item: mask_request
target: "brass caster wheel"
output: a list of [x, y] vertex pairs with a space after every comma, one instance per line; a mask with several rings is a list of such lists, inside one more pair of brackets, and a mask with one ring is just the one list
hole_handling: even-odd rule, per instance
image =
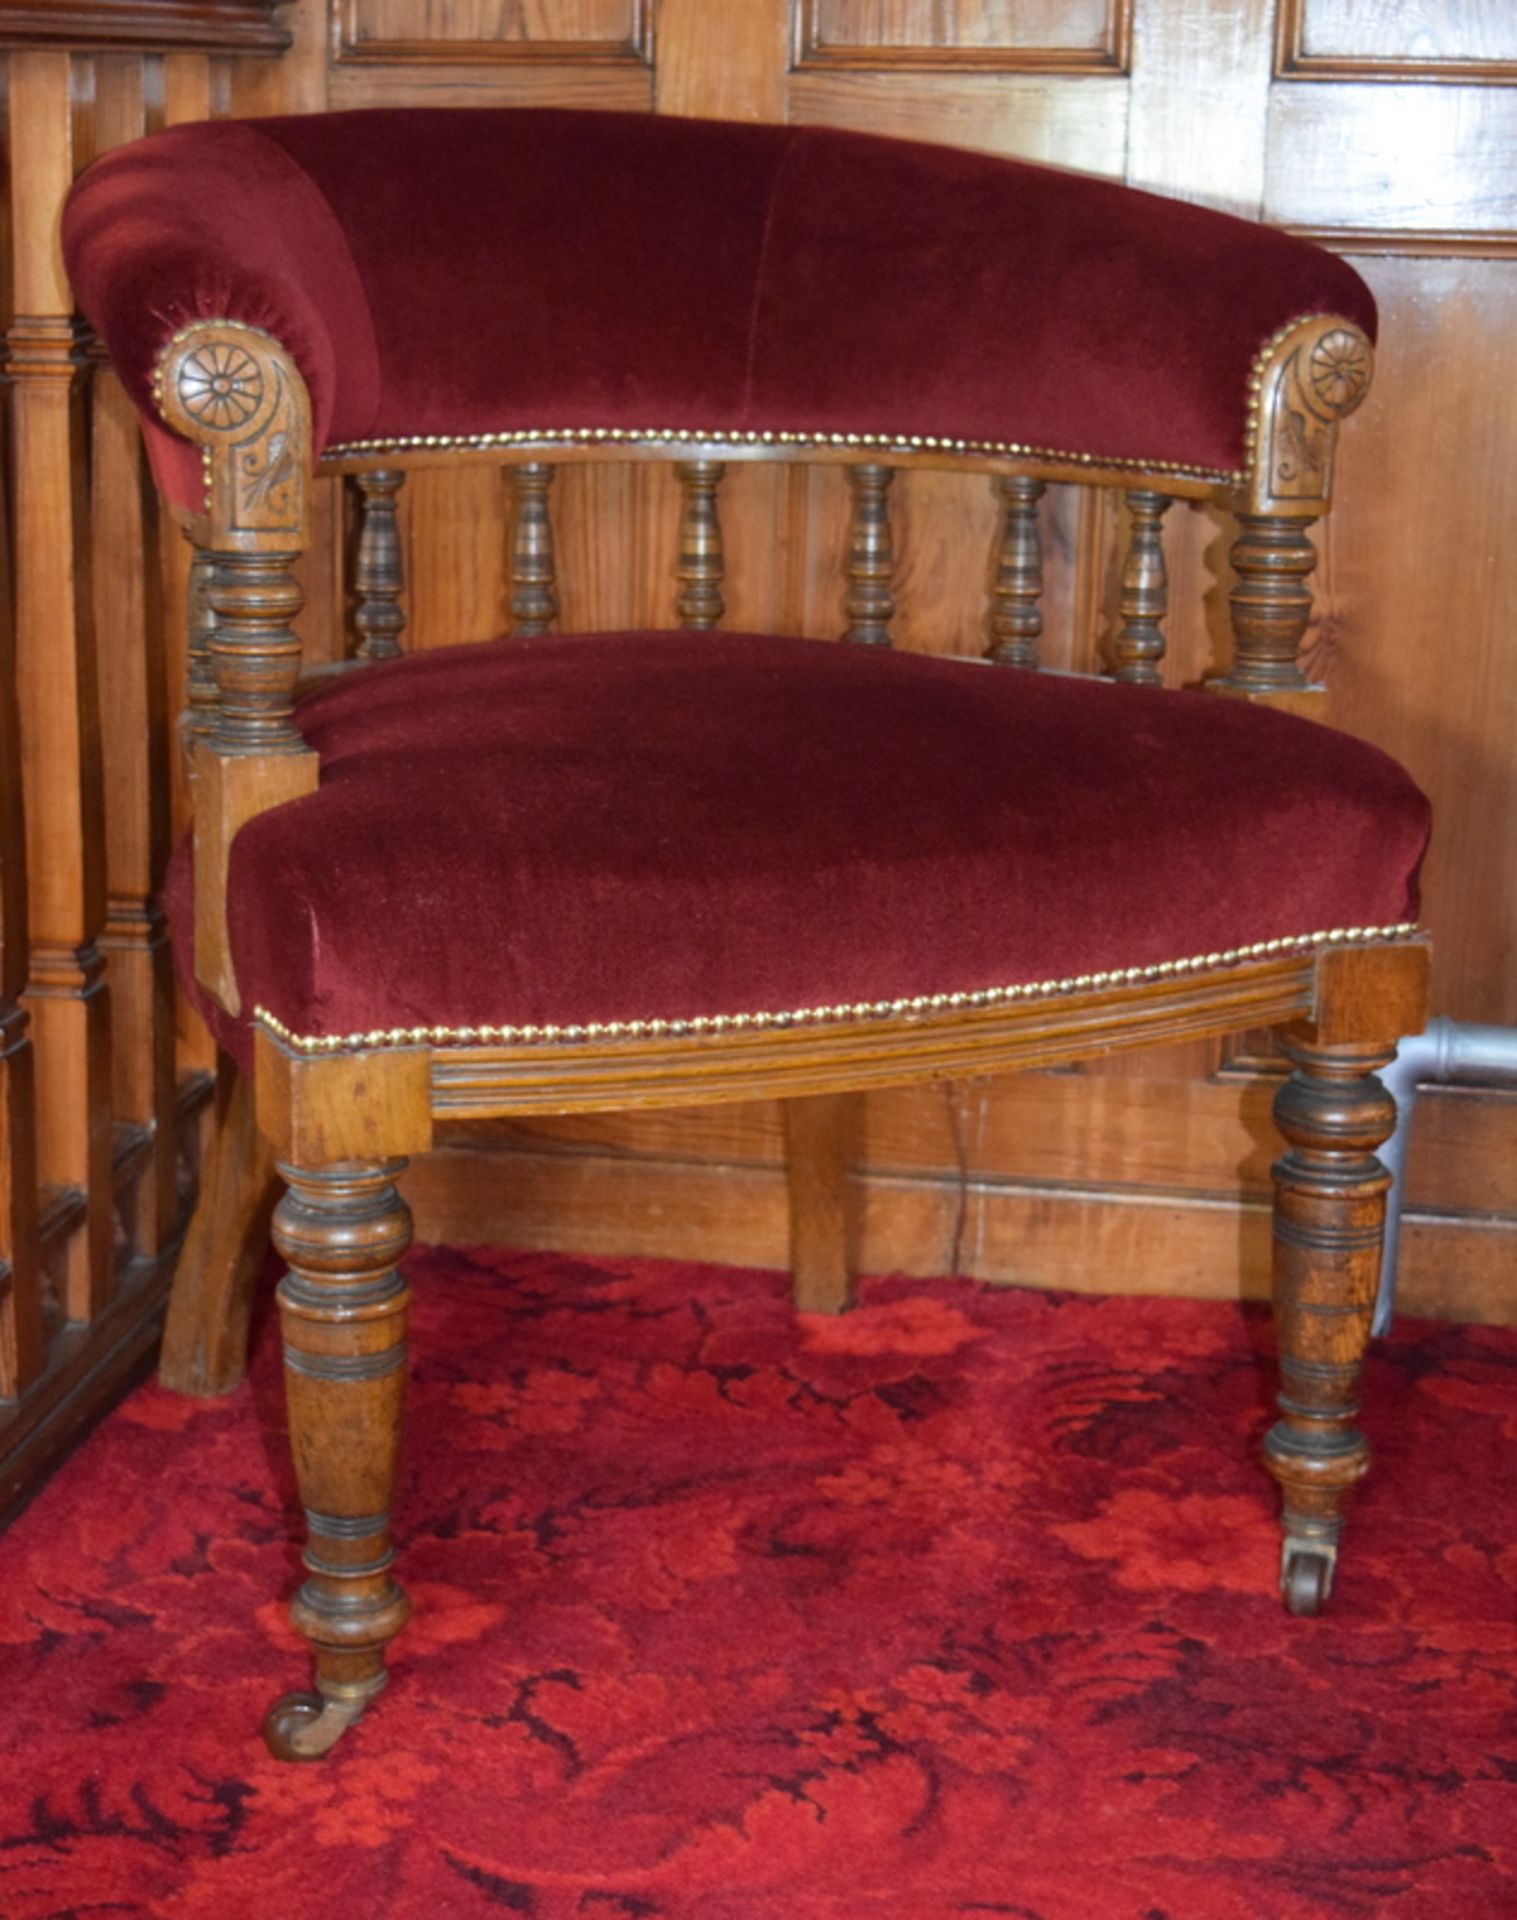
[[1331, 1593], [1333, 1565], [1329, 1555], [1300, 1548], [1287, 1554], [1282, 1575], [1282, 1593], [1288, 1612], [1296, 1616], [1316, 1616], [1322, 1612]]
[[287, 1761], [317, 1760], [329, 1752], [345, 1731], [361, 1717], [366, 1701], [328, 1698], [309, 1692], [292, 1692], [281, 1697], [270, 1707], [263, 1724], [264, 1741], [275, 1758]]

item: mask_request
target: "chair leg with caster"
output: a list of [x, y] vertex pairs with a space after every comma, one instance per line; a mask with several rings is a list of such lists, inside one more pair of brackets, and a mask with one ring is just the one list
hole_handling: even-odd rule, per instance
[[1347, 1495], [1369, 1467], [1369, 1447], [1357, 1425], [1359, 1376], [1376, 1296], [1388, 1174], [1374, 1151], [1394, 1129], [1395, 1103], [1374, 1074], [1395, 1052], [1383, 1046], [1311, 1046], [1290, 1039], [1285, 1048], [1295, 1070], [1275, 1099], [1275, 1118], [1288, 1149], [1274, 1167], [1274, 1301], [1280, 1356], [1279, 1420], [1265, 1440], [1265, 1462], [1283, 1490], [1281, 1582], [1285, 1605], [1292, 1614], [1318, 1614], [1331, 1594]]
[[311, 1170], [280, 1165], [288, 1189], [274, 1214], [274, 1241], [291, 1268], [279, 1287], [292, 1450], [308, 1527], [307, 1578], [291, 1605], [292, 1623], [314, 1648], [315, 1692], [288, 1694], [273, 1704], [264, 1723], [265, 1740], [277, 1758], [314, 1759], [326, 1753], [387, 1683], [383, 1649], [406, 1622], [410, 1603], [391, 1576], [390, 1507], [397, 1460], [405, 1379], [405, 1330], [409, 1292], [396, 1266], [411, 1241], [411, 1215], [393, 1182], [405, 1162], [392, 1160]]

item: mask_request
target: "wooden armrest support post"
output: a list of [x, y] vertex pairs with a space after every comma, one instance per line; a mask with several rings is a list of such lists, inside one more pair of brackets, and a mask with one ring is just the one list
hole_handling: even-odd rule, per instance
[[305, 543], [307, 477], [311, 468], [311, 413], [304, 381], [289, 354], [269, 335], [241, 323], [214, 321], [189, 326], [171, 339], [159, 364], [154, 395], [166, 425], [200, 447], [205, 479], [205, 511], [189, 523], [207, 608], [207, 640], [216, 693], [214, 716], [195, 741], [195, 961], [197, 977], [229, 1012], [241, 1011], [225, 925], [230, 844], [241, 827], [262, 811], [316, 790], [320, 768], [291, 721], [301, 662], [300, 642], [292, 627], [303, 601], [291, 569]]
[[1338, 425], [1359, 406], [1371, 382], [1374, 352], [1362, 330], [1336, 315], [1316, 315], [1292, 324], [1272, 340], [1257, 362], [1250, 397], [1247, 479], [1237, 501], [1240, 531], [1230, 555], [1237, 579], [1230, 596], [1235, 645], [1234, 658], [1226, 673], [1208, 683], [1211, 691], [1313, 714], [1320, 692], [1305, 677], [1298, 658], [1313, 606], [1308, 580], [1317, 560], [1307, 530], [1329, 505]]

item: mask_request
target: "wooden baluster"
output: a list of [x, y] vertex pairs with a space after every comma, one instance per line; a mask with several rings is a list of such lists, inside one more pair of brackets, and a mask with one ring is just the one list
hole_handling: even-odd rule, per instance
[[893, 594], [894, 556], [888, 501], [894, 470], [887, 466], [867, 462], [847, 469], [853, 497], [848, 564], [849, 589], [844, 606], [849, 623], [842, 638], [855, 644], [890, 646], [889, 624], [897, 610]]
[[721, 463], [709, 461], [678, 462], [676, 468], [683, 499], [677, 571], [681, 585], [676, 604], [678, 623], [685, 629], [712, 629], [720, 623], [726, 608], [721, 586], [724, 575], [724, 553], [716, 495], [725, 470]]
[[1126, 496], [1131, 525], [1129, 546], [1123, 572], [1120, 608], [1123, 624], [1114, 646], [1116, 680], [1131, 684], [1163, 685], [1159, 665], [1166, 651], [1162, 623], [1168, 611], [1168, 585], [1162, 538], [1162, 518], [1172, 502], [1169, 496], [1146, 490], [1130, 490]]
[[1237, 578], [1229, 597], [1236, 650], [1228, 674], [1210, 684], [1215, 690], [1253, 698], [1305, 692], [1310, 687], [1300, 665], [1300, 651], [1313, 608], [1309, 580], [1318, 556], [1307, 532], [1312, 521], [1277, 515], [1240, 514], [1238, 536], [1229, 553]]
[[107, 1303], [115, 1280], [108, 1004], [99, 941], [106, 919], [99, 711], [86, 531], [84, 390], [76, 370], [73, 305], [57, 244], [57, 211], [73, 173], [71, 67], [67, 52], [24, 51], [10, 55], [14, 316], [9, 339], [15, 474], [17, 694], [24, 748], [30, 974], [26, 996], [43, 1071], [37, 1079], [37, 1146], [41, 1181], [82, 1195], [83, 1226], [70, 1235], [64, 1261], [65, 1310], [71, 1320], [87, 1322]]
[[386, 469], [355, 475], [356, 488], [360, 498], [360, 530], [353, 579], [355, 603], [351, 624], [356, 638], [355, 657], [369, 661], [398, 657], [404, 652], [400, 637], [408, 623], [401, 602], [404, 589], [404, 566], [397, 519], [396, 497], [406, 478], [403, 471]]
[[511, 571], [513, 587], [510, 604], [512, 632], [519, 636], [541, 635], [551, 630], [559, 614], [554, 537], [548, 496], [555, 470], [551, 464], [530, 462], [515, 468], [513, 479], [514, 513]]
[[27, 978], [26, 897], [26, 856], [22, 807], [20, 747], [14, 687], [15, 663], [7, 524], [0, 512], [0, 1400], [17, 1398], [42, 1372], [45, 1343], [38, 1222], [34, 1065], [28, 1019], [18, 1002]]
[[988, 658], [1002, 665], [1031, 668], [1038, 667], [1038, 643], [1043, 627], [1041, 597], [1043, 590], [1042, 550], [1037, 508], [1047, 488], [1042, 480], [1018, 475], [1000, 476], [995, 484], [1003, 505], [991, 620], [992, 643]]
[[148, 1136], [148, 1157], [133, 1210], [136, 1253], [154, 1254], [167, 1247], [176, 1230], [179, 1209], [175, 1107], [173, 976], [166, 922], [155, 892], [169, 853], [166, 691], [161, 617], [149, 598], [150, 575], [138, 561], [152, 546], [153, 508], [147, 485], [135, 410], [114, 374], [103, 364], [95, 375], [91, 489], [97, 565], [95, 607], [101, 697], [107, 916], [101, 944], [106, 957], [113, 1031], [112, 1100], [114, 1117]]

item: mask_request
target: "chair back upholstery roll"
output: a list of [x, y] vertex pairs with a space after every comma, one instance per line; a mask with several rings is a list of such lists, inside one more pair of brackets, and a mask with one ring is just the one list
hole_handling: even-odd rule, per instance
[[1325, 251], [1263, 226], [1084, 176], [963, 151], [811, 127], [772, 127], [566, 110], [386, 109], [182, 126], [111, 151], [80, 176], [66, 209], [63, 246], [78, 298], [152, 429], [160, 480], [192, 506], [198, 468], [166, 445], [152, 408], [153, 370], [173, 333], [195, 320], [241, 320], [274, 335], [298, 361], [311, 395], [316, 447], [533, 433], [871, 436], [1094, 459], [1227, 481], [1245, 467], [1250, 374], [1271, 337], [1307, 315], [1335, 313], [1374, 336], [1374, 301], [1354, 270]]

